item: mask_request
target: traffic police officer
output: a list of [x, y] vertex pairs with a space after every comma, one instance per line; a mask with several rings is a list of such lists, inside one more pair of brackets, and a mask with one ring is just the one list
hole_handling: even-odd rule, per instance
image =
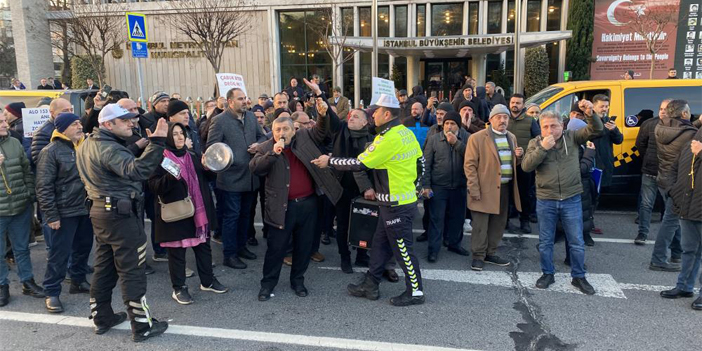
[[132, 135], [134, 114], [116, 104], [109, 104], [102, 109], [98, 118], [99, 125], [77, 150], [77, 166], [87, 192], [88, 200], [91, 205], [90, 213], [96, 241], [94, 271], [90, 295], [91, 317], [95, 325], [95, 334], [102, 334], [126, 319], [127, 315], [122, 312], [115, 315], [111, 306], [112, 292], [119, 277], [123, 298], [131, 323], [133, 341], [138, 342], [163, 333], [168, 327], [167, 322], [160, 322], [152, 318], [145, 297], [147, 284], [145, 268], [147, 240], [139, 214], [143, 207], [143, 184], [162, 161], [168, 125], [164, 119], [159, 120], [154, 132], [147, 131], [150, 140], [141, 157], [136, 158], [125, 145], [125, 139]]
[[421, 148], [413, 133], [399, 122], [400, 105], [394, 95], [381, 94], [376, 104], [371, 107], [376, 109], [373, 115], [378, 133], [374, 140], [358, 158], [342, 158], [323, 155], [311, 162], [322, 168], [330, 166], [339, 171], [362, 171], [374, 169], [374, 184], [376, 184], [376, 197], [379, 203], [379, 220], [373, 240], [368, 272], [360, 284], [350, 284], [347, 289], [351, 295], [375, 300], [379, 298], [379, 283], [385, 269], [385, 264], [394, 256], [404, 271], [407, 290], [399, 296], [391, 298], [390, 302], [396, 306], [405, 306], [425, 303], [419, 262], [413, 252], [412, 222], [416, 212], [417, 187], [424, 171], [424, 160]]

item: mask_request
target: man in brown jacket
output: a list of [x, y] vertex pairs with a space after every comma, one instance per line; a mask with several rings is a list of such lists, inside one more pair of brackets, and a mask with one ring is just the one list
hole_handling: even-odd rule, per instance
[[490, 127], [474, 134], [469, 138], [464, 161], [464, 170], [466, 175], [469, 195], [468, 206], [472, 214], [472, 234], [471, 247], [473, 258], [470, 268], [477, 271], [482, 271], [485, 262], [501, 266], [508, 266], [510, 262], [496, 255], [496, 250], [501, 239], [508, 218], [510, 193], [513, 197], [516, 208], [521, 211], [520, 195], [515, 173], [524, 151], [521, 147], [517, 147], [516, 136], [507, 130], [510, 112], [505, 105], [496, 105], [492, 110], [489, 117]]

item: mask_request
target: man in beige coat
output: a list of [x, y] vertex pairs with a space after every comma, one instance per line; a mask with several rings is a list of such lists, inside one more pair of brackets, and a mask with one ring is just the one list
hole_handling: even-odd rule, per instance
[[502, 238], [509, 212], [509, 200], [512, 195], [517, 210], [521, 211], [520, 200], [516, 176], [516, 170], [523, 154], [523, 149], [517, 146], [516, 136], [506, 129], [509, 122], [510, 110], [504, 105], [498, 104], [492, 110], [489, 117], [490, 127], [474, 134], [469, 138], [464, 160], [464, 170], [466, 175], [469, 195], [468, 200], [468, 207], [471, 211], [473, 229], [472, 234], [471, 247], [473, 258], [471, 265], [471, 270], [482, 271], [485, 262], [501, 266], [508, 266], [511, 262], [496, 255], [496, 251], [499, 243]]
[[342, 95], [341, 88], [337, 86], [333, 90], [333, 97], [327, 100], [330, 106], [335, 106], [337, 115], [341, 121], [346, 121], [349, 113], [350, 109], [349, 99]]

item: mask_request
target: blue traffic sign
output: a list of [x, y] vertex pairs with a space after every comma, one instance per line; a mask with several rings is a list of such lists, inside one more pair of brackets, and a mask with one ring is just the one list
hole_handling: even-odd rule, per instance
[[147, 31], [145, 23], [145, 14], [127, 12], [126, 15], [128, 30], [128, 37], [130, 41], [137, 42], [147, 42], [148, 40]]
[[145, 43], [137, 42], [133, 42], [131, 43], [132, 49], [132, 57], [135, 58], [148, 58], [148, 51], [147, 44]]

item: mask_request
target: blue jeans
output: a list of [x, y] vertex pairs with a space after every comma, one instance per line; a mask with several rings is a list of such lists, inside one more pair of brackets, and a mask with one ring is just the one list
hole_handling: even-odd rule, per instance
[[665, 202], [665, 210], [662, 222], [655, 242], [651, 260], [651, 263], [659, 265], [665, 264], [669, 261], [667, 257], [668, 247], [671, 251], [671, 257], [681, 257], [682, 253], [682, 249], [680, 243], [681, 231], [679, 218], [673, 211], [673, 201], [663, 189], [659, 189]]
[[[33, 213], [33, 207], [29, 204], [26, 209], [20, 214], [13, 216], [0, 216], [0, 252], [6, 252], [6, 239], [5, 235], [9, 236], [13, 251], [20, 281], [23, 282], [33, 279], [32, 266], [28, 245], [29, 241], [31, 222], [31, 217]], [[5, 285], [9, 284], [8, 276], [9, 270], [5, 260], [0, 260], [0, 285]]]
[[223, 216], [221, 233], [222, 233], [223, 253], [224, 259], [237, 255], [240, 250], [246, 248], [246, 243], [248, 231], [251, 204], [257, 192], [231, 192], [221, 190], [222, 198], [222, 208]]
[[[682, 235], [681, 242], [683, 251], [682, 254], [682, 266], [681, 271], [678, 277], [677, 288], [683, 291], [692, 292], [694, 287], [695, 281], [698, 275], [702, 256], [702, 221], [680, 220]], [[702, 275], [700, 278], [702, 284]]]
[[79, 284], [86, 281], [86, 274], [88, 274], [87, 265], [88, 258], [93, 244], [93, 229], [89, 215], [84, 216], [70, 217], [60, 219], [61, 227], [57, 230], [52, 230], [52, 246], [49, 252], [43, 286], [46, 296], [59, 296], [61, 292], [61, 284], [66, 277], [67, 265], [70, 256], [72, 263], [68, 269], [73, 284]]
[[641, 180], [641, 187], [639, 197], [639, 209], [638, 207], [639, 224], [638, 233], [646, 237], [648, 237], [652, 213], [658, 192], [658, 187], [656, 181], [656, 177], [644, 174], [643, 173]]
[[571, 267], [571, 276], [574, 278], [581, 278], [585, 276], [584, 259], [583, 222], [581, 199], [581, 195], [577, 195], [564, 200], [547, 200], [537, 199], [537, 213], [539, 220], [539, 247], [541, 267], [544, 274], [555, 274], [555, 269], [553, 263], [553, 249], [557, 225], [560, 218], [567, 239], [569, 244], [569, 248]]

